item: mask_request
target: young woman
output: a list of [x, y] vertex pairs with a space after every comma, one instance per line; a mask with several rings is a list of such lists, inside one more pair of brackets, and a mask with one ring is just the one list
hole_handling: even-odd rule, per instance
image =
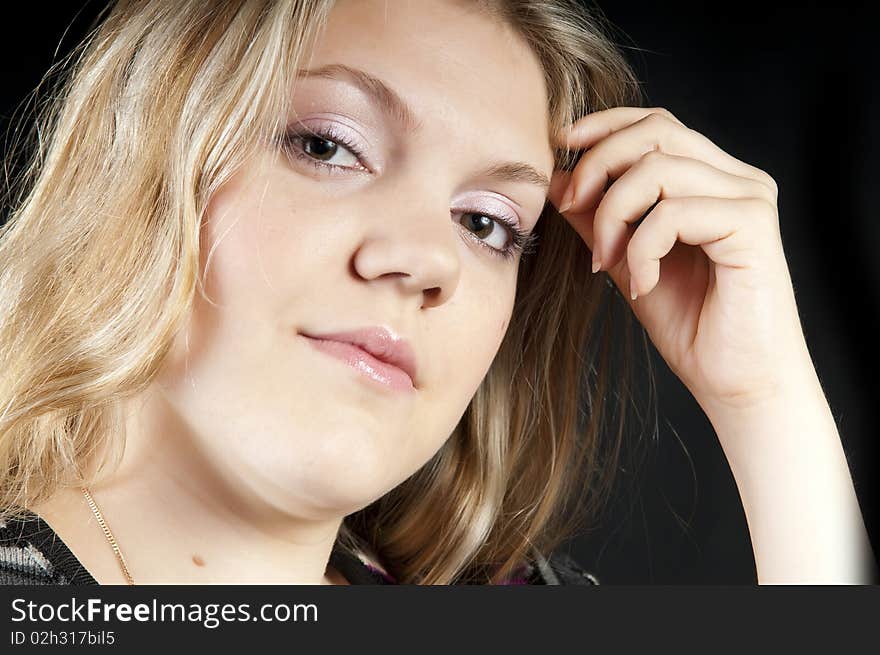
[[[5, 507], [6, 581], [84, 583], [551, 583], [595, 580], [555, 551], [576, 525], [597, 514], [608, 494], [623, 431], [634, 317], [710, 418], [738, 483], [750, 529], [759, 582], [865, 582], [871, 553], [841, 443], [804, 341], [778, 229], [775, 183], [769, 174], [730, 156], [662, 108], [643, 108], [636, 79], [595, 18], [570, 0], [389, 0], [169, 1], [120, 0], [71, 59], [71, 72], [43, 119], [43, 138], [23, 197], [0, 237], [0, 507]], [[612, 349], [622, 348], [625, 366], [616, 371]]]

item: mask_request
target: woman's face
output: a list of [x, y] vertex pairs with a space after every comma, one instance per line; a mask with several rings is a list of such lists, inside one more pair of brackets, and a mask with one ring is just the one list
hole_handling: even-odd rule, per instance
[[[501, 218], [531, 233], [546, 200], [546, 188], [522, 173], [530, 166], [538, 178], [551, 176], [553, 160], [548, 131], [547, 93], [540, 64], [523, 41], [464, 3], [445, 1], [394, 2], [346, 0], [335, 6], [325, 35], [304, 67], [324, 74], [303, 76], [292, 89], [294, 113], [287, 118], [292, 132], [307, 130], [325, 136], [290, 139], [277, 159], [268, 148], [214, 194], [201, 235], [207, 294], [214, 306], [197, 297], [192, 321], [161, 381], [170, 403], [213, 464], [270, 503], [316, 517], [351, 513], [387, 492], [420, 468], [450, 436], [497, 353], [511, 316], [519, 258], [500, 255], [512, 240]], [[413, 390], [388, 387], [317, 348], [301, 333], [320, 334], [378, 326], [387, 328], [410, 344], [418, 367]], [[360, 70], [384, 82], [409, 109], [411, 125], [376, 85], [364, 86], [342, 67]]]

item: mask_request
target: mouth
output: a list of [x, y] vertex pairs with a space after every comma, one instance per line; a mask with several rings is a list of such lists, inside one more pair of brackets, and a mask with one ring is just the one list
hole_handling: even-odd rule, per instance
[[[392, 357], [381, 358], [382, 353], [374, 353], [358, 344], [338, 338], [330, 338], [326, 335], [320, 336], [312, 336], [304, 333], [300, 333], [315, 349], [340, 361], [359, 372], [366, 379], [387, 389], [399, 392], [410, 393], [416, 389], [413, 377], [410, 372], [396, 363]], [[380, 347], [372, 350], [382, 350]]]

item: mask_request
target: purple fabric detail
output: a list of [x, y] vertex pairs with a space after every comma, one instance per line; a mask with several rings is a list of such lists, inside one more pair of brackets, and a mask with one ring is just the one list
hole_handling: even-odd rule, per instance
[[[499, 585], [528, 585], [531, 568], [527, 566], [518, 568], [514, 577], [499, 582]], [[392, 584], [397, 584], [397, 580], [393, 577], [384, 571], [363, 560], [360, 561], [372, 572], [379, 575]]]
[[523, 585], [530, 584], [529, 579], [533, 570], [530, 565], [522, 565], [513, 572], [513, 577], [507, 579], [499, 583], [502, 585]]
[[521, 576], [515, 578], [509, 579], [501, 582], [498, 584], [505, 585], [524, 585], [529, 584], [527, 579]]
[[384, 579], [393, 584], [397, 584], [396, 579], [380, 569], [367, 562], [363, 562], [366, 567], [371, 571], [382, 576]]

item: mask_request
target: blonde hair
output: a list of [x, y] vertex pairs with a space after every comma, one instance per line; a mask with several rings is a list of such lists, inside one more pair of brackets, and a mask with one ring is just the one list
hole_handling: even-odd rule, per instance
[[[121, 0], [106, 9], [98, 26], [48, 74], [62, 80], [37, 118], [37, 144], [10, 217], [0, 233], [0, 519], [50, 498], [59, 487], [88, 484], [119, 460], [125, 435], [120, 401], [147, 388], [188, 316], [200, 279], [199, 238], [202, 218], [210, 197], [259, 146], [279, 134], [288, 113], [291, 75], [324, 29], [333, 0], [234, 0], [221, 2]], [[586, 246], [548, 202], [537, 228], [538, 246], [521, 260], [513, 316], [500, 350], [452, 436], [426, 465], [381, 499], [346, 518], [339, 539], [350, 548], [374, 553], [400, 583], [499, 582], [537, 552], [550, 552], [589, 519], [596, 520], [609, 495], [623, 438], [625, 410], [630, 406], [633, 318], [617, 291], [589, 271]], [[545, 70], [552, 133], [592, 110], [641, 103], [638, 81], [606, 33], [602, 18], [572, 0], [492, 0], [472, 4], [511, 26], [535, 52]], [[558, 165], [570, 165], [575, 153], [560, 151]]]

